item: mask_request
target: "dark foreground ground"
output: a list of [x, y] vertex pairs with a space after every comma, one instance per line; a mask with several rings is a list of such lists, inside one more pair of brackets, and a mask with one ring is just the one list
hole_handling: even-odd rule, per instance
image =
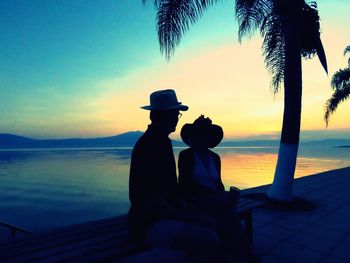
[[[262, 207], [255, 210], [253, 215], [254, 229], [254, 245], [256, 253], [262, 256], [263, 262], [270, 263], [285, 263], [283, 262], [308, 263], [318, 262], [327, 263], [341, 263], [350, 262], [350, 167], [346, 168], [325, 172], [302, 178], [296, 180], [294, 186], [294, 193], [295, 199], [293, 205], [286, 209], [267, 204]], [[242, 196], [246, 195], [254, 199], [264, 200], [264, 196], [269, 186], [262, 186], [255, 188], [249, 189], [242, 191]]]

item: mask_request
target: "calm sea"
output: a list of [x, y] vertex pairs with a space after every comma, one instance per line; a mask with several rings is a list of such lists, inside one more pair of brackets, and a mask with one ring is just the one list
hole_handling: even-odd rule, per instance
[[[104, 148], [102, 149], [56, 149], [0, 150], [0, 220], [37, 232], [64, 226], [112, 216], [127, 212], [129, 206], [128, 195], [128, 175], [130, 160], [131, 148]], [[234, 185], [242, 189], [265, 184], [271, 183], [276, 162], [278, 149], [274, 147], [230, 147], [226, 148], [216, 148], [215, 151], [220, 154], [222, 161], [222, 177], [226, 187]], [[301, 146], [297, 164], [296, 177], [304, 176], [341, 167], [350, 166], [350, 148], [337, 148], [329, 146], [312, 146], [305, 147]], [[174, 150], [176, 158], [181, 149], [176, 147]]]

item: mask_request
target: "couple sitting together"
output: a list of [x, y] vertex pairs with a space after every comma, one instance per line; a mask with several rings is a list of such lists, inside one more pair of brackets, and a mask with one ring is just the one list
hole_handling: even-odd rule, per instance
[[131, 206], [128, 215], [128, 222], [130, 231], [134, 238], [140, 239], [152, 246], [183, 251], [185, 255], [184, 262], [258, 262], [242, 227], [238, 216], [235, 210], [237, 195], [232, 192], [226, 192], [220, 176], [221, 165], [219, 155], [209, 150], [217, 145], [223, 139], [223, 132], [220, 126], [212, 124], [211, 119], [200, 116], [191, 124], [185, 124], [181, 130], [182, 140], [191, 147], [180, 152], [178, 164], [179, 172], [179, 177], [177, 177], [175, 159], [169, 134], [175, 131], [181, 111], [187, 111], [188, 107], [179, 102], [173, 90], [161, 90], [151, 93], [150, 98], [150, 105], [142, 108], [150, 111], [151, 124], [135, 145], [132, 153], [129, 183], [129, 195]]

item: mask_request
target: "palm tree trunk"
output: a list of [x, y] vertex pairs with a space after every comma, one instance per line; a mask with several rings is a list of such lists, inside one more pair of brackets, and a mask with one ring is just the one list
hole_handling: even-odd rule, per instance
[[288, 19], [285, 23], [285, 52], [286, 50], [284, 77], [284, 110], [282, 130], [278, 158], [273, 183], [268, 192], [268, 197], [277, 201], [292, 201], [292, 192], [294, 175], [298, 150], [300, 129], [302, 92], [302, 75], [300, 45], [300, 36], [298, 31], [298, 27], [296, 19]]

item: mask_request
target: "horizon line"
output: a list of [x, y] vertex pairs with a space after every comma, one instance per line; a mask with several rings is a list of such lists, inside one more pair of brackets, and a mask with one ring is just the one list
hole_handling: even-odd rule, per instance
[[[332, 130], [326, 131], [328, 130], [300, 130], [300, 141], [309, 141], [332, 140], [350, 140], [350, 128], [342, 128], [340, 129]], [[140, 130], [133, 130], [131, 131], [122, 132], [118, 134], [99, 136], [79, 137], [75, 136], [69, 137], [61, 136], [63, 137], [48, 137], [40, 138], [40, 136], [36, 137], [29, 136], [13, 133], [0, 133], [0, 135], [9, 135], [21, 137], [34, 140], [58, 140], [81, 139], [100, 139], [113, 137], [122, 135], [130, 133], [144, 133]], [[255, 140], [256, 141], [280, 141], [280, 132], [276, 132], [272, 132], [253, 135], [241, 136], [230, 136], [223, 139], [222, 142], [237, 141]], [[302, 138], [305, 133], [318, 133], [319, 138], [314, 138], [314, 135], [310, 138]], [[171, 139], [178, 140], [182, 141], [180, 136], [174, 135], [176, 136], [170, 134]], [[349, 135], [341, 134], [335, 134], [338, 137], [334, 137], [334, 132], [335, 133], [342, 133], [345, 132], [349, 132]], [[332, 136], [326, 136], [327, 131]]]

